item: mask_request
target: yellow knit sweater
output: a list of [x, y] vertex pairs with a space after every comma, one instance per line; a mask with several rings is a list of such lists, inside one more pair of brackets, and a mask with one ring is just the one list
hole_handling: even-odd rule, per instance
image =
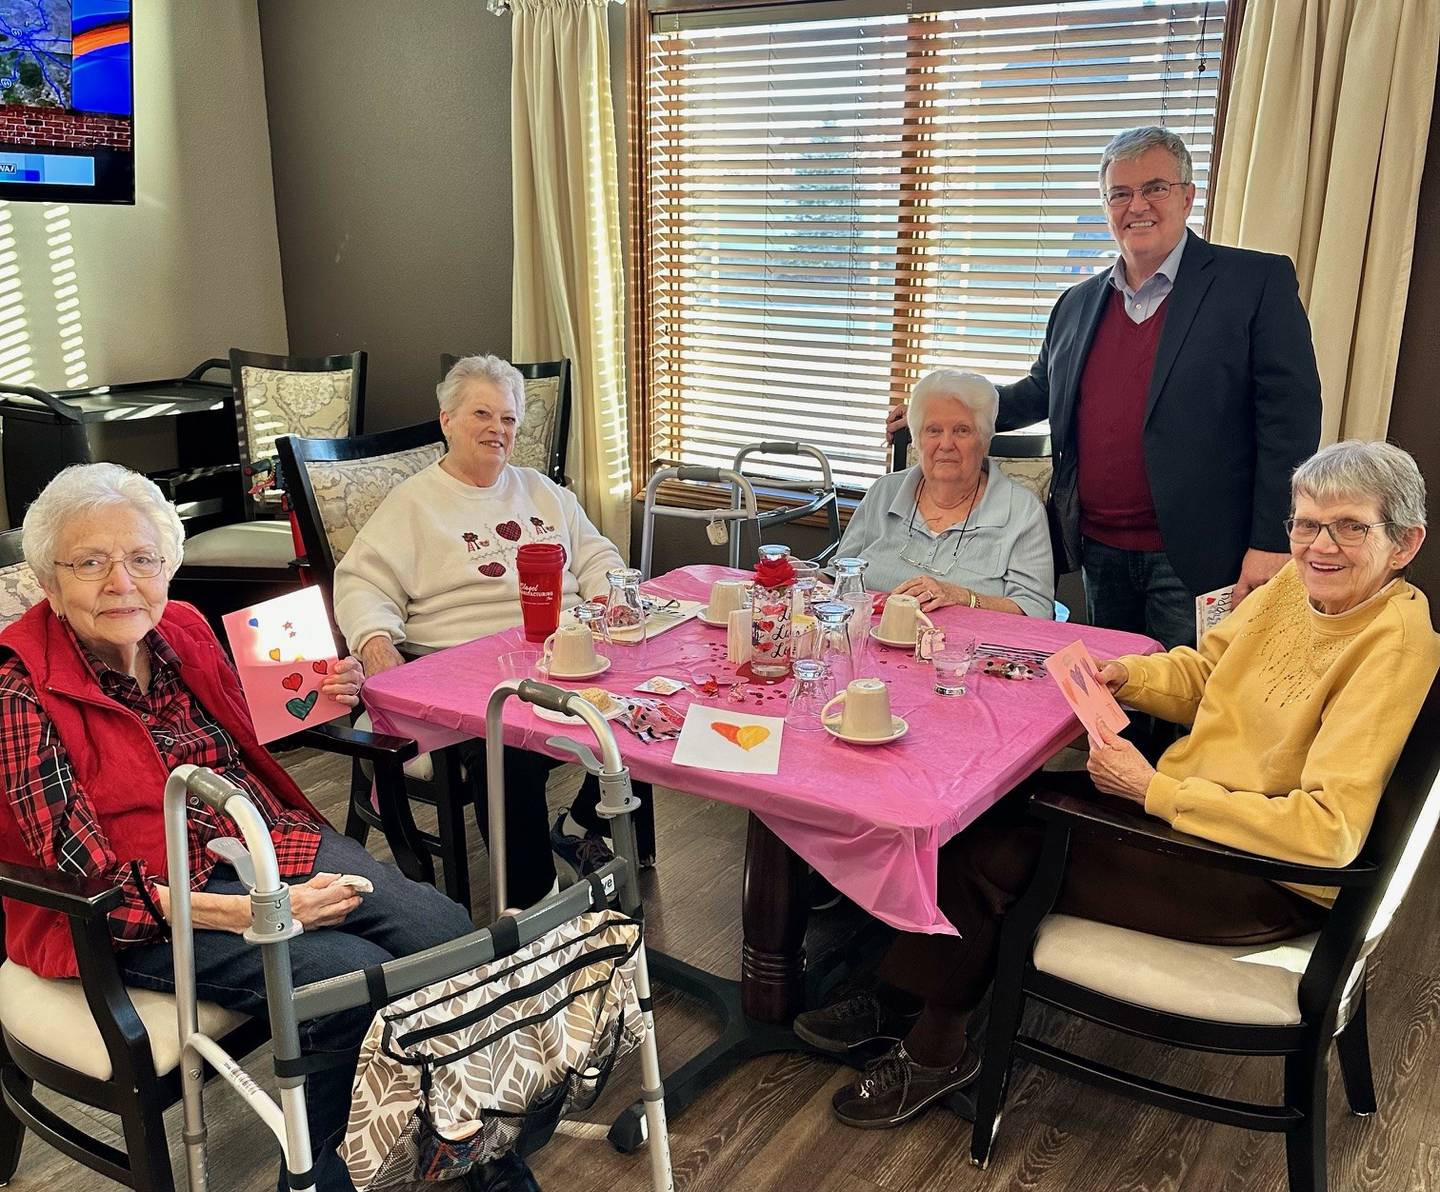
[[[1312, 608], [1293, 561], [1204, 637], [1199, 650], [1181, 647], [1160, 655], [1125, 657], [1130, 679], [1116, 698], [1141, 711], [1193, 729], [1164, 753], [1146, 794], [1145, 810], [1190, 834], [1259, 854], [1313, 865], [1344, 866], [1355, 858], [1369, 830], [1379, 798], [1440, 663], [1440, 640], [1432, 629], [1425, 595], [1401, 579], [1348, 613], [1328, 617]], [[1294, 887], [1298, 892], [1327, 905], [1334, 900], [1334, 887]]]

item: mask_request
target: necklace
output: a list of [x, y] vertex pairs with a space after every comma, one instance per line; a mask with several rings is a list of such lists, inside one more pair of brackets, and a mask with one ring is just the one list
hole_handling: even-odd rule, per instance
[[975, 485], [968, 497], [949, 505], [940, 502], [932, 495], [925, 495], [925, 482], [922, 477], [916, 493], [916, 510], [929, 524], [930, 518], [919, 510], [920, 499], [923, 494], [934, 508], [943, 512], [949, 512], [968, 504], [964, 523], [962, 523], [962, 536], [969, 517], [973, 511], [980, 487], [984, 479], [984, 472], [983, 467], [978, 474]]

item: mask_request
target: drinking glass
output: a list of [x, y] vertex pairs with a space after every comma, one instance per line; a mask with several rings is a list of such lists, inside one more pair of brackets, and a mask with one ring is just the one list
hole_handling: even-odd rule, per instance
[[599, 601], [589, 601], [574, 607], [573, 614], [577, 622], [591, 630], [597, 649], [607, 646], [611, 643], [610, 631], [606, 616], [607, 604]]
[[849, 596], [868, 596], [863, 575], [868, 566], [868, 562], [861, 558], [841, 558], [834, 561], [835, 582], [831, 599], [844, 603]]
[[631, 568], [616, 568], [607, 572], [609, 590], [603, 616], [608, 644], [631, 665], [643, 665], [649, 631], [649, 609], [640, 592], [641, 572]]
[[933, 659], [935, 692], [944, 696], [962, 696], [966, 694], [965, 679], [977, 653], [977, 640], [972, 636], [953, 634], [947, 640], [945, 646], [934, 653]]
[[548, 673], [542, 665], [542, 651], [533, 649], [523, 649], [500, 654], [497, 660], [503, 678], [511, 680], [536, 679], [548, 682]]
[[838, 689], [848, 684], [855, 676], [854, 656], [848, 624], [855, 612], [850, 605], [829, 600], [814, 606], [812, 611], [817, 623], [813, 658], [824, 665], [831, 681]]
[[823, 731], [820, 714], [823, 708], [835, 694], [833, 685], [824, 663], [811, 659], [799, 659], [794, 662], [792, 668], [794, 682], [787, 700], [786, 727], [794, 731], [817, 733]]

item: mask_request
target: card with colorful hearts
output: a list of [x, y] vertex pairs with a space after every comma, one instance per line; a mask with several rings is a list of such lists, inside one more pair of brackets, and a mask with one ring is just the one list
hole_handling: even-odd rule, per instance
[[733, 707], [711, 707], [698, 703], [691, 703], [673, 755], [674, 764], [734, 773], [773, 774], [778, 773], [784, 718], [744, 713]]
[[350, 709], [320, 692], [320, 685], [338, 655], [319, 588], [310, 587], [224, 615], [223, 623], [259, 741], [263, 744], [347, 714]]

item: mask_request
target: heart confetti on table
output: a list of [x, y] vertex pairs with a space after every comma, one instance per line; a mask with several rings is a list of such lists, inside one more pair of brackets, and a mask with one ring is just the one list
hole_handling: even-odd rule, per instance
[[282, 678], [281, 683], [286, 690], [293, 691], [299, 691], [303, 682], [302, 676], [297, 671]]
[[298, 720], [304, 720], [315, 706], [319, 693], [318, 689], [312, 691], [304, 698], [293, 698], [287, 701], [285, 706], [287, 711]]
[[713, 730], [747, 752], [766, 741], [771, 735], [770, 729], [757, 725], [736, 725], [731, 723], [716, 721], [710, 726]]

